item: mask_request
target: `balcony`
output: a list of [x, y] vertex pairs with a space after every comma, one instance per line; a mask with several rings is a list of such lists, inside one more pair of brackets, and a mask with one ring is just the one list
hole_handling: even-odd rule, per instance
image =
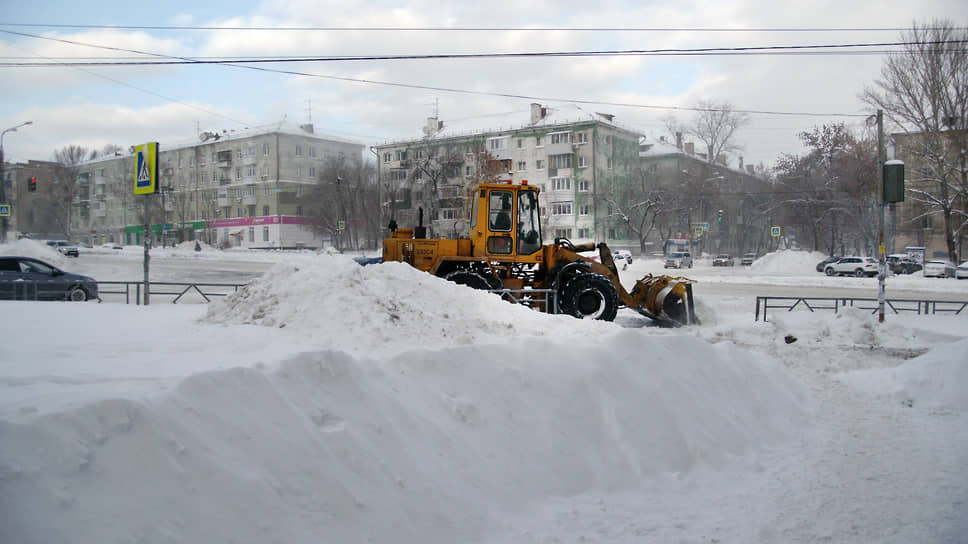
[[220, 197], [216, 199], [217, 205], [220, 207], [232, 206], [234, 199], [226, 196], [227, 197]]
[[257, 203], [257, 197], [254, 195], [247, 195], [242, 197], [242, 204], [245, 205], [256, 205]]
[[226, 185], [230, 185], [231, 183], [231, 179], [229, 178], [220, 178], [219, 181], [219, 185], [221, 186]]

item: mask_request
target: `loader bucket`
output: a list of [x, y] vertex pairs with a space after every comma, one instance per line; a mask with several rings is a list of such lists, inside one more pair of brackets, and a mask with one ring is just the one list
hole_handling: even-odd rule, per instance
[[633, 303], [629, 306], [663, 325], [670, 326], [679, 326], [699, 323], [695, 313], [693, 294], [691, 285], [693, 281], [682, 277], [658, 276], [649, 275], [637, 281], [630, 295]]

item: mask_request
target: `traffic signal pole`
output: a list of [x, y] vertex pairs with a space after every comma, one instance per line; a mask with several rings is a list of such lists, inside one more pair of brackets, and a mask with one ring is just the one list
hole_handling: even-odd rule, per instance
[[878, 156], [878, 171], [882, 196], [878, 205], [879, 227], [879, 235], [878, 250], [879, 254], [878, 267], [878, 322], [883, 323], [885, 319], [885, 308], [886, 292], [885, 281], [887, 273], [886, 256], [884, 241], [884, 220], [885, 202], [883, 189], [885, 181], [884, 178], [884, 152], [883, 129], [883, 114], [882, 110], [877, 110]]

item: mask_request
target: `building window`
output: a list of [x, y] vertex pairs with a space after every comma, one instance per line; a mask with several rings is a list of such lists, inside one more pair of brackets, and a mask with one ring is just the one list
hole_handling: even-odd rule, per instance
[[489, 151], [498, 151], [502, 150], [507, 149], [508, 137], [499, 137], [497, 138], [491, 138], [487, 140], [487, 147]]
[[301, 156], [302, 154], [302, 150], [300, 145], [296, 145], [295, 148], [295, 155], [297, 156]]
[[584, 144], [588, 142], [588, 137], [587, 133], [583, 132], [580, 132], [576, 134], [577, 138], [577, 144]]
[[395, 159], [398, 161], [407, 160], [407, 151], [405, 150], [399, 150], [395, 152]]
[[608, 158], [607, 161], [607, 168], [608, 170], [612, 170], [613, 168], [613, 160], [610, 158]]
[[264, 226], [262, 230], [263, 239], [264, 243], [269, 241], [269, 228], [268, 226]]
[[194, 156], [190, 156], [192, 157], [189, 157], [189, 167], [194, 167], [195, 165]]
[[254, 227], [248, 227], [248, 241], [250, 242], [254, 242], [255, 234], [254, 235], [255, 230]]
[[269, 175], [269, 167], [267, 166], [263, 166], [262, 174], [262, 178], [267, 179]]
[[315, 167], [309, 167], [309, 177], [314, 178], [315, 178], [316, 173], [315, 172]]
[[300, 185], [296, 187], [296, 197], [301, 197], [302, 195], [302, 186]]
[[589, 213], [590, 206], [586, 204], [579, 206], [579, 215], [582, 216], [587, 216]]
[[301, 177], [302, 175], [301, 166], [296, 166], [296, 177]]
[[552, 190], [559, 191], [567, 190], [571, 190], [571, 184], [572, 178], [568, 177], [561, 178], [551, 178]]
[[263, 208], [263, 216], [267, 216], [270, 215], [270, 208], [268, 205], [264, 205]]
[[553, 168], [572, 168], [572, 159], [573, 155], [569, 153], [570, 154], [565, 154], [553, 155], [549, 156], [549, 166]]
[[578, 231], [578, 238], [581, 239], [586, 239], [590, 238], [590, 229], [588, 228], [579, 228]]
[[588, 180], [579, 180], [577, 183], [577, 188], [579, 192], [587, 192], [589, 191], [590, 183]]
[[609, 228], [607, 231], [607, 238], [612, 240], [616, 239], [616, 230], [613, 228]]
[[248, 177], [254, 177], [256, 174], [256, 166], [254, 165], [249, 165], [247, 166], [246, 167], [246, 171], [245, 175]]
[[255, 145], [248, 145], [246, 148], [246, 155], [251, 156], [255, 156], [256, 154], [256, 149]]
[[526, 169], [526, 161], [519, 161], [517, 164], [517, 170], [520, 171], [525, 171]]
[[212, 174], [212, 182], [213, 184], [218, 183], [218, 173], [217, 171], [213, 171]]
[[536, 169], [539, 170], [543, 170], [545, 167], [545, 161], [543, 160], [536, 160]]
[[317, 151], [315, 147], [310, 147], [309, 150], [309, 155], [311, 158], [315, 158], [317, 155]]
[[302, 206], [297, 206], [296, 209], [296, 215], [298, 216], [302, 216], [303, 214], [303, 210]]
[[465, 175], [470, 176], [472, 173], [472, 167], [470, 166], [465, 166]]
[[539, 147], [543, 147], [542, 138], [540, 137], [536, 137], [536, 147], [541, 148]]
[[263, 156], [269, 157], [269, 145], [268, 143], [264, 143], [263, 146]]
[[391, 158], [392, 156], [390, 152], [385, 152], [383, 156], [383, 159], [384, 163], [388, 163], [391, 162]]
[[517, 147], [518, 149], [522, 149], [524, 140], [522, 138], [518, 138], [517, 141]]
[[182, 168], [183, 166], [183, 157], [181, 156], [179, 156], [177, 160], [177, 164], [178, 168]]
[[572, 215], [572, 202], [560, 202], [558, 203], [552, 203], [552, 215], [559, 216], [568, 216]]
[[244, 212], [243, 208], [239, 207], [238, 209], [237, 207], [237, 212], [236, 216], [237, 218], [241, 218], [244, 217]]
[[448, 208], [440, 210], [440, 219], [449, 220], [453, 220], [458, 218], [458, 209]]
[[241, 167], [237, 167], [236, 170], [236, 179], [239, 180], [242, 178], [242, 171]]
[[583, 168], [588, 166], [588, 161], [587, 157], [583, 156], [579, 156], [578, 159], [578, 167]]
[[563, 132], [561, 133], [553, 133], [549, 135], [550, 139], [550, 144], [565, 144], [570, 143], [570, 132]]
[[568, 228], [564, 229], [555, 229], [555, 238], [571, 238], [572, 229]]

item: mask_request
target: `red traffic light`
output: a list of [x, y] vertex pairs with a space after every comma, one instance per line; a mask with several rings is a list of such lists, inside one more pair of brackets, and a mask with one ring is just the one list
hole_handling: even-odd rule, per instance
[[29, 192], [35, 192], [37, 183], [36, 177], [30, 177], [28, 183], [28, 188]]

